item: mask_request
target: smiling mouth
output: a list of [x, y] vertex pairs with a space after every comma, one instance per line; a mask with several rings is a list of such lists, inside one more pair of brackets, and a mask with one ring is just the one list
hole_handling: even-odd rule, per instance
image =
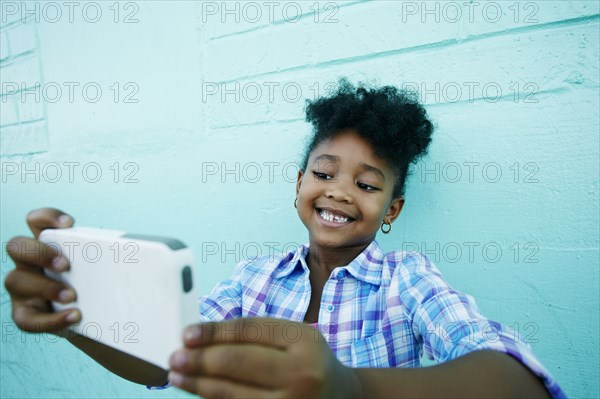
[[355, 219], [348, 217], [336, 214], [327, 210], [316, 208], [316, 212], [323, 221], [339, 225], [345, 225], [350, 223], [354, 221]]

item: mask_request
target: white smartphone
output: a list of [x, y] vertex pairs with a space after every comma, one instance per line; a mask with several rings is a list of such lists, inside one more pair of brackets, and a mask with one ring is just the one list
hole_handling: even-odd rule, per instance
[[51, 278], [71, 284], [77, 294], [77, 300], [69, 305], [53, 302], [54, 310], [76, 307], [80, 309], [82, 317], [80, 322], [70, 327], [72, 331], [167, 370], [170, 356], [174, 351], [183, 346], [182, 333], [185, 327], [197, 321], [196, 296], [193, 289], [193, 276], [194, 260], [192, 251], [181, 242], [171, 238], [131, 234], [121, 231], [81, 227], [64, 229], [45, 229], [40, 236], [40, 240], [60, 251], [70, 260], [71, 270], [63, 273], [46, 272]]

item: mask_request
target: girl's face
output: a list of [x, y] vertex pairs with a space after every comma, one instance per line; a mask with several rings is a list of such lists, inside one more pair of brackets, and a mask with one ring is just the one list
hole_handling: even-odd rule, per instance
[[308, 230], [311, 245], [334, 248], [362, 246], [368, 245], [374, 238], [384, 219], [390, 223], [394, 221], [401, 211], [404, 202], [403, 198], [392, 198], [395, 177], [387, 162], [377, 157], [369, 143], [351, 129], [340, 133], [331, 139], [321, 143], [310, 154], [305, 173], [299, 171], [296, 190], [297, 198], [297, 210], [301, 220]]

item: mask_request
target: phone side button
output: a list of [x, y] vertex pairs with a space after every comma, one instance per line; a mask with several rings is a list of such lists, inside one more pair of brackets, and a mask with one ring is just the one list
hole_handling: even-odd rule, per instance
[[190, 267], [191, 266], [185, 266], [182, 270], [182, 275], [183, 291], [186, 293], [190, 291], [191, 291], [193, 285], [192, 276], [192, 271]]

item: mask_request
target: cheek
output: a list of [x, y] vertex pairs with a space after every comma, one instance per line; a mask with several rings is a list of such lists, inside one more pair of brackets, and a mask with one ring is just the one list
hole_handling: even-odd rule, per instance
[[314, 206], [315, 199], [319, 196], [314, 188], [309, 182], [303, 183], [298, 195], [299, 199], [298, 202], [298, 210], [305, 213], [311, 210]]
[[303, 180], [301, 185], [299, 189], [299, 195], [304, 201], [311, 200], [312, 200], [317, 193], [318, 190], [316, 184], [312, 181], [310, 176], [306, 176]]
[[380, 222], [385, 214], [385, 209], [383, 209], [384, 204], [380, 201], [375, 201], [369, 204], [365, 204], [362, 209], [363, 211], [363, 217], [368, 220], [374, 224], [380, 223]]

